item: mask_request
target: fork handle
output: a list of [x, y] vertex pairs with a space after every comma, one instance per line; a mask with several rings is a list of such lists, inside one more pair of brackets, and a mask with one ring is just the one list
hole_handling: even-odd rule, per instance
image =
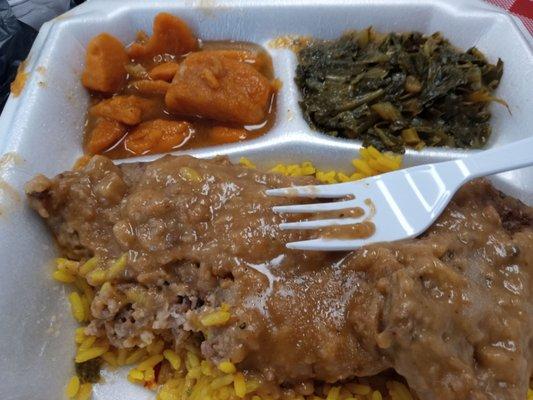
[[462, 162], [468, 171], [466, 179], [471, 179], [529, 166], [533, 165], [533, 137], [532, 137], [492, 149], [486, 150], [457, 161]]

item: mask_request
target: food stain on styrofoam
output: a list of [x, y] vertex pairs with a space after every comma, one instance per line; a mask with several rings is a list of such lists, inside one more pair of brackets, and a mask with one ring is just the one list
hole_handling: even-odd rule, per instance
[[17, 190], [12, 186], [4, 180], [0, 179], [0, 206], [4, 201], [4, 199], [9, 199], [11, 203], [16, 202], [16, 203], [20, 202], [21, 198]]
[[311, 43], [313, 39], [311, 36], [295, 35], [285, 35], [283, 36], [279, 36], [269, 41], [267, 45], [269, 48], [276, 49], [287, 49], [291, 50], [296, 53], [302, 49], [306, 47]]
[[[10, 204], [16, 204], [20, 203], [21, 197], [17, 190], [4, 179], [0, 179], [0, 217], [6, 214]], [[20, 165], [25, 161], [16, 153], [12, 152], [8, 152], [0, 156], [0, 175], [7, 171], [11, 167]]]
[[10, 85], [10, 89], [13, 96], [18, 97], [22, 92], [25, 86], [29, 76], [29, 74], [26, 70], [27, 60], [24, 60], [18, 67], [16, 76], [14, 80]]
[[291, 109], [287, 109], [287, 121], [292, 121], [294, 118], [294, 113]]
[[4, 172], [6, 170], [10, 167], [13, 166], [21, 165], [24, 161], [21, 156], [14, 152], [9, 152], [0, 156], [0, 173]]
[[[43, 66], [38, 66], [36, 69], [36, 70], [39, 74], [39, 75], [44, 77], [44, 76], [46, 72], [46, 68]], [[37, 83], [39, 87], [44, 88], [48, 87], [46, 81], [40, 80]]]
[[216, 15], [216, 11], [222, 7], [218, 4], [217, 5], [217, 0], [190, 0], [190, 2], [189, 2], [192, 7], [196, 8], [202, 13], [204, 17], [214, 18]]
[[11, 205], [20, 203], [21, 198], [17, 190], [4, 180], [0, 179], [0, 217], [6, 215]]

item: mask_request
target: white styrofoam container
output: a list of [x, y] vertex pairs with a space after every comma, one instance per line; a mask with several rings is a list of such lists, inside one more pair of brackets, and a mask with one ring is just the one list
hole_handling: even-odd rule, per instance
[[[533, 125], [533, 52], [531, 39], [512, 17], [484, 3], [475, 1], [417, 0], [305, 0], [301, 1], [277, 0], [187, 0], [135, 1], [91, 0], [43, 26], [30, 54], [27, 68], [29, 78], [21, 96], [9, 100], [0, 119], [0, 155], [0, 372], [0, 395], [3, 400], [45, 400], [62, 398], [64, 385], [72, 373], [74, 352], [73, 331], [75, 325], [70, 315], [63, 288], [50, 280], [51, 267], [46, 263], [56, 255], [52, 239], [41, 221], [24, 203], [23, 184], [39, 172], [51, 176], [69, 168], [82, 152], [81, 142], [88, 97], [79, 80], [84, 61], [85, 47], [90, 38], [104, 30], [116, 36], [126, 43], [131, 42], [139, 28], [150, 32], [153, 18], [159, 11], [169, 11], [184, 18], [203, 39], [227, 39], [252, 41], [264, 45], [272, 56], [276, 75], [284, 82], [278, 98], [277, 120], [272, 130], [261, 138], [242, 143], [188, 151], [200, 157], [227, 154], [234, 158], [245, 155], [265, 167], [287, 160], [311, 160], [323, 168], [347, 169], [360, 146], [357, 142], [331, 138], [310, 130], [303, 120], [298, 104], [298, 92], [293, 80], [296, 63], [295, 55], [289, 50], [268, 48], [268, 42], [280, 35], [295, 34], [333, 39], [347, 29], [359, 29], [372, 25], [379, 31], [420, 31], [428, 34], [439, 30], [456, 45], [465, 49], [475, 45], [494, 62], [499, 56], [505, 61], [504, 76], [497, 94], [508, 102], [512, 115], [503, 107], [493, 105], [493, 133], [487, 147], [494, 147], [529, 136]], [[98, 400], [149, 399], [154, 395], [128, 383], [118, 375], [106, 373], [103, 383], [95, 386], [93, 398]], [[533, 168], [498, 175], [494, 180], [495, 184], [507, 193], [533, 204]], [[420, 152], [408, 151], [405, 156], [406, 164], [411, 165], [466, 156], [470, 151], [431, 147]], [[154, 156], [127, 160], [151, 160]]]

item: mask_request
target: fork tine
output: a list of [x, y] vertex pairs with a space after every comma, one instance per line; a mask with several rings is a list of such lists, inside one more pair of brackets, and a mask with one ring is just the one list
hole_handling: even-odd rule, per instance
[[270, 196], [297, 197], [326, 198], [339, 198], [350, 194], [353, 191], [350, 189], [352, 182], [346, 182], [346, 183], [319, 185], [297, 186], [284, 188], [272, 189], [266, 190], [266, 194]]
[[329, 226], [346, 225], [350, 225], [360, 223], [365, 218], [363, 217], [359, 218], [354, 218], [332, 219], [327, 219], [306, 221], [283, 223], [279, 224], [280, 229], [285, 230], [313, 229], [321, 228]]
[[300, 204], [298, 205], [276, 206], [273, 207], [272, 210], [277, 213], [311, 213], [327, 211], [332, 211], [353, 208], [357, 206], [356, 200], [352, 200], [340, 201], [336, 202], [324, 203]]
[[371, 243], [368, 239], [364, 240], [358, 239], [349, 240], [341, 239], [323, 239], [319, 238], [315, 239], [287, 243], [287, 248], [298, 250], [305, 250], [328, 251], [341, 251], [352, 250], [362, 246]]

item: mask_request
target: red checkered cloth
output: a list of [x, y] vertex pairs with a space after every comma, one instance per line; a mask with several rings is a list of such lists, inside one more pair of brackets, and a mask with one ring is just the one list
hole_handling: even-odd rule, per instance
[[509, 11], [520, 19], [528, 31], [533, 35], [533, 0], [484, 0], [487, 2]]

